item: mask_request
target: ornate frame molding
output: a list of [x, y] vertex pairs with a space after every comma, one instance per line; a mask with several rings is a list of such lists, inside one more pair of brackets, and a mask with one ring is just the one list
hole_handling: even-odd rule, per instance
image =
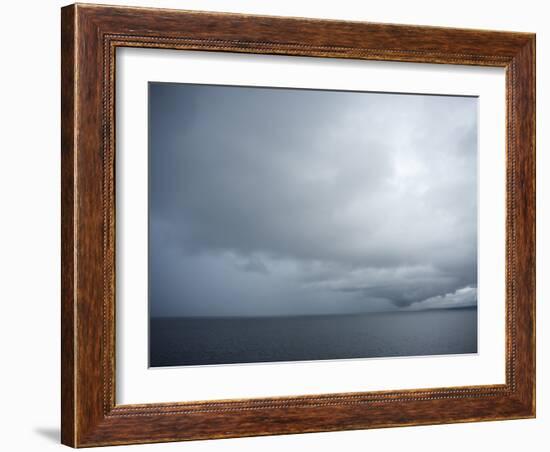
[[[336, 430], [534, 417], [535, 411], [535, 36], [531, 34], [286, 18], [85, 5], [77, 4], [62, 8], [62, 442], [73, 447]], [[115, 71], [117, 47], [141, 47], [272, 54], [505, 67], [506, 73], [507, 136], [506, 233], [506, 384], [498, 385], [254, 399], [138, 405], [115, 405], [115, 134]]]

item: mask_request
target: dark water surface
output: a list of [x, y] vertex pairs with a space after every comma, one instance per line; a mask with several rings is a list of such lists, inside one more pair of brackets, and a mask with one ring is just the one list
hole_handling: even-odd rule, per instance
[[477, 349], [477, 308], [460, 309], [325, 316], [250, 318], [151, 318], [150, 323], [150, 367], [171, 366], [313, 360], [476, 353]]

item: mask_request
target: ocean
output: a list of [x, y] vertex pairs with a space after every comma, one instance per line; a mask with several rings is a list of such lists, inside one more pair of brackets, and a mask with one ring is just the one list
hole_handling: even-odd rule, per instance
[[236, 317], [216, 318], [151, 318], [149, 332], [149, 363], [150, 367], [272, 362], [432, 355], [477, 353], [477, 308], [417, 311], [406, 311], [345, 315], [243, 318]]

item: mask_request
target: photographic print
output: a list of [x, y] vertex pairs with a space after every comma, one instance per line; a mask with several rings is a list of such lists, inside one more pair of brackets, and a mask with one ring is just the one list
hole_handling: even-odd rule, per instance
[[477, 177], [478, 97], [149, 82], [149, 258], [149, 367], [281, 362], [477, 353]]
[[536, 417], [536, 119], [536, 37], [534, 33], [219, 13], [77, 4], [61, 8], [61, 441], [72, 448], [381, 428]]

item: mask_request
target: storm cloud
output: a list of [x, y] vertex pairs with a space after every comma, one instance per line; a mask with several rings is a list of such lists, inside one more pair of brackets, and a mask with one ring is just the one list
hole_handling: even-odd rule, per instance
[[150, 83], [149, 210], [149, 285], [151, 313], [155, 316], [263, 316], [344, 313], [476, 305], [477, 269], [477, 98], [467, 97]]

